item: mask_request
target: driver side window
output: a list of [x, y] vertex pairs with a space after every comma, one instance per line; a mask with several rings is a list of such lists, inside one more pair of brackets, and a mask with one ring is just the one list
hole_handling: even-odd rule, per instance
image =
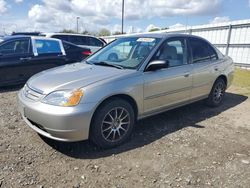
[[156, 53], [154, 57], [154, 60], [163, 60], [167, 62], [169, 67], [181, 66], [182, 65], [187, 64], [187, 50], [186, 46], [185, 41], [184, 39], [172, 39], [165, 41], [160, 48]]
[[27, 39], [20, 39], [22, 40], [18, 40], [7, 42], [4, 44], [0, 46], [0, 53], [4, 55], [6, 55], [21, 54], [28, 53], [29, 49], [29, 40]]

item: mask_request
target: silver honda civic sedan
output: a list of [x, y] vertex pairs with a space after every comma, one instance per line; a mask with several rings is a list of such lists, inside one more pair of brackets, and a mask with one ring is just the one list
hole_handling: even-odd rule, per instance
[[208, 41], [196, 36], [177, 34], [141, 34], [117, 39], [100, 50], [82, 62], [55, 68], [39, 73], [32, 77], [20, 91], [18, 95], [19, 101], [19, 109], [25, 122], [34, 130], [45, 137], [61, 141], [77, 141], [89, 139], [102, 148], [110, 148], [121, 144], [129, 138], [133, 130], [134, 125], [137, 120], [178, 107], [200, 100], [205, 100], [207, 104], [213, 107], [219, 106], [223, 101], [225, 90], [230, 86], [233, 76], [234, 66], [231, 58], [223, 55], [212, 45]]

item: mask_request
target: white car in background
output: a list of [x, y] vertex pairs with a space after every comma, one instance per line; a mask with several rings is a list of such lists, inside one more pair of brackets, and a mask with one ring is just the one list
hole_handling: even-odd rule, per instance
[[43, 33], [40, 35], [51, 38], [55, 38], [70, 42], [77, 45], [81, 47], [89, 48], [92, 51], [90, 52], [95, 52], [107, 44], [102, 40], [93, 36], [88, 35], [65, 33]]

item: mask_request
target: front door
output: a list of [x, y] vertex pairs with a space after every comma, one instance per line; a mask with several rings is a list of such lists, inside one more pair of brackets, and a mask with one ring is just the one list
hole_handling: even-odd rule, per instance
[[188, 64], [188, 60], [186, 40], [183, 38], [174, 38], [172, 39], [168, 39], [159, 49], [154, 56], [152, 60], [165, 60], [168, 64], [168, 68], [163, 69], [155, 71], [149, 71], [144, 73], [144, 112], [150, 114], [162, 109], [170, 107], [174, 105], [180, 104], [186, 101], [190, 100], [192, 87], [192, 77], [191, 73], [192, 69], [192, 65]]
[[30, 52], [30, 40], [28, 39], [16, 39], [14, 40], [6, 42], [5, 43], [4, 41], [0, 47], [0, 83], [2, 85], [6, 85], [15, 83], [16, 84], [24, 82], [27, 78], [26, 70], [25, 67], [24, 63], [31, 58], [32, 54]]
[[26, 62], [26, 72], [29, 76], [30, 77], [37, 73], [54, 67], [64, 65], [66, 62], [66, 58], [65, 54], [63, 54], [61, 47], [60, 42], [56, 40], [44, 39], [33, 39], [34, 51], [34, 56]]

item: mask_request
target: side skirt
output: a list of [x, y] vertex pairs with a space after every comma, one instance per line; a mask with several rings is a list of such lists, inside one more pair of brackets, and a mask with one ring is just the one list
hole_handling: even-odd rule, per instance
[[188, 104], [189, 104], [199, 101], [203, 100], [209, 97], [207, 96], [209, 95], [204, 95], [206, 96], [202, 96], [191, 100], [189, 100], [185, 102], [178, 103], [170, 106], [161, 108], [157, 110], [153, 111], [152, 112], [140, 115], [137, 119], [140, 120], [151, 116], [165, 112], [170, 110], [184, 106]]

